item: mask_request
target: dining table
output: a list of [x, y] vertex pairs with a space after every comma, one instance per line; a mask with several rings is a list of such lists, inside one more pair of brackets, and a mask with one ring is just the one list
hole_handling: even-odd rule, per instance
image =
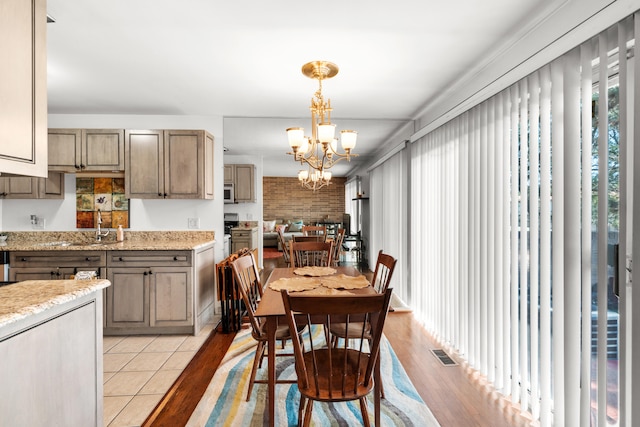
[[[291, 279], [300, 276], [295, 272], [296, 268], [274, 268], [266, 281], [264, 292], [255, 313], [257, 317], [264, 318], [264, 325], [268, 339], [268, 351], [267, 355], [268, 365], [268, 376], [267, 380], [268, 392], [267, 400], [269, 415], [269, 425], [274, 426], [275, 418], [276, 357], [275, 353], [276, 343], [276, 332], [279, 321], [285, 321], [285, 310], [280, 291], [273, 289], [269, 286], [280, 279]], [[380, 427], [381, 386], [380, 369], [380, 360], [378, 356], [374, 372], [374, 401], [375, 425]], [[351, 281], [343, 276], [355, 278], [362, 275], [357, 268], [350, 266], [337, 266], [332, 268], [334, 272], [325, 276], [336, 276], [330, 280], [337, 280], [341, 278], [345, 281], [345, 287], [349, 287], [346, 283]], [[355, 289], [349, 289], [333, 288], [327, 293], [338, 298], [342, 295], [350, 295], [359, 294], [364, 295], [376, 292], [370, 284], [368, 286]], [[307, 294], [320, 294], [316, 288], [312, 290], [298, 291]]]

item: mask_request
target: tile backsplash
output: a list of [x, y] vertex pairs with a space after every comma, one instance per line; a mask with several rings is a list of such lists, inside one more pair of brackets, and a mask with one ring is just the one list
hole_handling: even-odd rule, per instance
[[125, 228], [129, 228], [129, 201], [125, 195], [124, 178], [106, 178], [76, 177], [76, 228], [97, 228], [98, 209], [100, 211], [102, 222], [101, 227], [106, 228], [116, 228], [119, 224]]

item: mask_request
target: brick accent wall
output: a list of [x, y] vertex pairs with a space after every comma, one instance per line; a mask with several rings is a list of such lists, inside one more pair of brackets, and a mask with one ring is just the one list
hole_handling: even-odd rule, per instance
[[278, 219], [282, 220], [303, 219], [305, 224], [327, 219], [336, 222], [341, 222], [345, 207], [345, 187], [346, 177], [333, 177], [330, 185], [319, 190], [313, 191], [302, 187], [300, 183], [296, 177], [263, 177], [263, 220]]

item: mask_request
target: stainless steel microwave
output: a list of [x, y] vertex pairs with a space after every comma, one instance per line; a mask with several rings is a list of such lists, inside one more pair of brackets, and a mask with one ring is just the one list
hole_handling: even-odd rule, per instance
[[233, 203], [235, 202], [234, 191], [234, 184], [232, 183], [228, 183], [224, 184], [224, 203]]

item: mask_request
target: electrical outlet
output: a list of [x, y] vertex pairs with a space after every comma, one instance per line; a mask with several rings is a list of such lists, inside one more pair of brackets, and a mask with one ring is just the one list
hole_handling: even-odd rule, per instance
[[199, 229], [200, 227], [200, 218], [188, 218], [188, 228], [191, 229]]

